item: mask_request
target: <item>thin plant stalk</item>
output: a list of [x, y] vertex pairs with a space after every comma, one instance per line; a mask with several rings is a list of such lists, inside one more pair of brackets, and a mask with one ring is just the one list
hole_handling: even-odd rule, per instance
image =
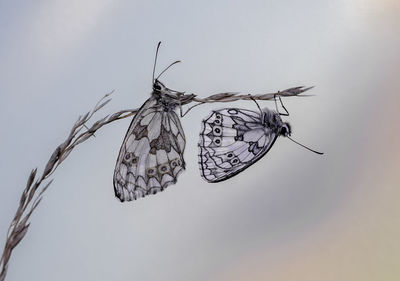
[[[28, 177], [26, 185], [22, 192], [16, 212], [11, 222], [7, 232], [6, 239], [0, 262], [0, 281], [4, 281], [6, 276], [11, 256], [14, 249], [22, 240], [28, 231], [30, 224], [30, 218], [33, 213], [41, 201], [45, 192], [54, 180], [50, 178], [63, 161], [68, 157], [75, 147], [89, 139], [97, 131], [106, 125], [119, 120], [135, 115], [138, 110], [134, 109], [122, 110], [95, 121], [91, 126], [87, 123], [92, 119], [93, 115], [103, 108], [107, 103], [111, 101], [109, 97], [112, 93], [112, 91], [99, 100], [92, 110], [81, 116], [77, 120], [73, 125], [65, 141], [60, 144], [51, 155], [41, 174], [38, 174], [37, 168], [33, 169]], [[193, 102], [197, 104], [189, 108], [189, 110], [195, 106], [208, 103], [225, 102], [229, 102], [241, 100], [270, 100], [278, 96], [286, 97], [291, 96], [296, 96], [312, 88], [296, 87], [277, 92], [257, 95], [233, 93], [229, 92], [216, 94], [205, 98], [199, 98], [194, 95], [192, 99], [185, 103], [186, 104]]]

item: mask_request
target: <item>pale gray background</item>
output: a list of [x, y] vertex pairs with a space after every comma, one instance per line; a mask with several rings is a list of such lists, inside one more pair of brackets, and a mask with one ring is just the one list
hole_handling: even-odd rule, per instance
[[[7, 280], [142, 280], [399, 280], [400, 266], [398, 187], [399, 133], [399, 1], [348, 0], [334, 1], [170, 1], [72, 0], [42, 1], [0, 1], [0, 119], [2, 123], [1, 152], [0, 240], [3, 245], [8, 225], [16, 209], [19, 197], [31, 168], [43, 166], [54, 149], [67, 135], [76, 117], [90, 109], [101, 96], [115, 88], [113, 100], [97, 117], [123, 109], [139, 107], [149, 96], [154, 53], [157, 42], [162, 41], [158, 70], [177, 59], [184, 61], [164, 74], [162, 81], [171, 88], [206, 96], [223, 91], [239, 91], [255, 93], [271, 92], [301, 85], [316, 86], [310, 98], [288, 98], [284, 101], [292, 116], [284, 119], [292, 123], [294, 138], [327, 154], [322, 157], [309, 152], [283, 138], [279, 139], [268, 155], [252, 167], [228, 182], [208, 184], [200, 178], [197, 165], [197, 145], [200, 121], [211, 109], [226, 106], [221, 104], [199, 107], [181, 121], [187, 137], [186, 153], [187, 171], [179, 177], [178, 183], [160, 194], [130, 203], [122, 204], [114, 198], [112, 178], [115, 161], [130, 120], [116, 122], [98, 132], [97, 137], [78, 147], [54, 175], [55, 180], [32, 219], [31, 229], [12, 257]], [[255, 109], [253, 102], [239, 102], [234, 105]], [[272, 102], [263, 102], [263, 106], [273, 106]]]

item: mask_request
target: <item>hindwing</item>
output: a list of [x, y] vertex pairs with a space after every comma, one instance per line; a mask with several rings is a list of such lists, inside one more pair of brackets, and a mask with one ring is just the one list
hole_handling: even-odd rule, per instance
[[165, 189], [168, 185], [176, 183], [178, 175], [185, 169], [185, 164], [183, 156], [185, 145], [185, 136], [179, 118], [175, 112], [170, 110], [166, 110], [156, 99], [150, 98], [143, 105], [134, 117], [129, 127], [121, 147], [114, 172], [114, 185], [115, 195], [122, 201], [130, 201], [150, 194], [154, 194]]
[[202, 121], [199, 144], [199, 165], [201, 175], [207, 182], [217, 182], [225, 180], [237, 174], [247, 168], [261, 158], [271, 148], [277, 137], [275, 132], [262, 124], [262, 117], [259, 113], [249, 110], [234, 108], [227, 108], [211, 112], [209, 116]]

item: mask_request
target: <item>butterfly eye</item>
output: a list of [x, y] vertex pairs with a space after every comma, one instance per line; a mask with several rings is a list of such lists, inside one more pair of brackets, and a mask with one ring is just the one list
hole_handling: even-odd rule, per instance
[[157, 84], [156, 85], [155, 83], [153, 88], [158, 91], [162, 90], [161, 89], [161, 86]]
[[280, 134], [284, 136], [290, 136], [291, 134], [291, 128], [289, 124], [290, 123], [283, 123], [285, 124], [281, 127]]

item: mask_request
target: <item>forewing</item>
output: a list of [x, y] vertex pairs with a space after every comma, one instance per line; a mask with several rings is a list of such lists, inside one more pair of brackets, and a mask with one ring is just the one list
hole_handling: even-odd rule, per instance
[[248, 110], [233, 108], [228, 108], [212, 112], [209, 116], [202, 121], [199, 144], [199, 165], [201, 175], [207, 182], [217, 182], [225, 180], [237, 174], [250, 166], [262, 157], [271, 148], [277, 137], [275, 133], [262, 125], [261, 116], [259, 113]]
[[136, 115], [132, 121], [122, 144], [114, 172], [114, 185], [115, 195], [122, 201], [130, 201], [150, 194], [154, 194], [165, 189], [169, 185], [175, 183], [179, 174], [185, 169], [185, 163], [183, 158], [183, 154], [185, 146], [185, 136], [178, 117], [174, 111], [164, 111], [163, 106], [159, 104], [153, 99], [148, 99]]

